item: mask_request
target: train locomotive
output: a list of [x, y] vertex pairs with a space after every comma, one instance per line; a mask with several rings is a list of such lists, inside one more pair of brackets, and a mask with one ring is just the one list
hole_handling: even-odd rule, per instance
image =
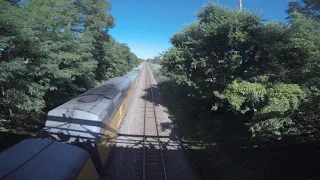
[[[8, 159], [9, 155], [16, 159], [12, 153], [14, 147], [17, 153], [19, 148], [23, 151], [26, 141], [31, 142], [36, 149], [42, 149], [35, 147], [41, 146], [42, 141], [58, 143], [62, 146], [70, 146], [81, 149], [79, 152], [85, 150], [85, 153], [79, 153], [79, 159], [84, 159], [80, 165], [83, 168], [78, 171], [77, 175], [70, 179], [82, 179], [89, 176], [89, 179], [95, 179], [99, 176], [93, 174], [103, 175], [103, 168], [116, 136], [121, 124], [121, 121], [125, 115], [139, 80], [139, 76], [144, 66], [142, 63], [139, 67], [134, 68], [124, 76], [113, 78], [69, 101], [55, 108], [48, 112], [47, 120], [43, 129], [37, 135], [38, 139], [28, 140], [23, 141], [5, 151], [0, 154], [0, 162], [2, 157]], [[0, 172], [0, 180], [4, 177], [8, 177], [8, 174]], [[0, 168], [4, 168], [7, 166], [3, 163], [0, 163]], [[35, 157], [39, 152], [31, 150]], [[54, 153], [68, 153], [58, 150]], [[31, 160], [27, 159], [34, 156], [23, 157], [29, 161]], [[9, 171], [11, 176], [14, 171]], [[41, 152], [45, 149], [50, 147], [44, 147]], [[20, 173], [16, 169], [15, 173]], [[90, 160], [88, 160], [87, 155]], [[95, 172], [90, 172], [94, 170]]]

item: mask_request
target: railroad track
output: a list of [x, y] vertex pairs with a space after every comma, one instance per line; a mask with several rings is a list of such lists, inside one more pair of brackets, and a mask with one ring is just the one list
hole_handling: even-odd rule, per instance
[[146, 78], [146, 94], [144, 100], [144, 108], [143, 143], [143, 162], [142, 160], [143, 168], [142, 172], [143, 174], [143, 180], [155, 180], [159, 179], [163, 180], [167, 180], [167, 174], [164, 159], [162, 145], [161, 141], [160, 141], [158, 125], [155, 106], [154, 98], [151, 81], [149, 68], [145, 66], [147, 75]]

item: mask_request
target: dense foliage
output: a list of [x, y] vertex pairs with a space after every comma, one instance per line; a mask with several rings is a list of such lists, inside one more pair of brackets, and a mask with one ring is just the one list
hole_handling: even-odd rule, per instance
[[108, 12], [110, 5], [106, 0], [36, 0], [20, 1], [0, 0], [0, 46], [3, 50], [0, 59], [0, 85], [1, 89], [0, 100], [0, 120], [15, 123], [28, 123], [28, 119], [39, 119], [40, 114], [74, 97], [88, 89], [93, 87], [98, 83], [113, 77], [122, 75], [133, 67], [138, 65], [140, 61], [130, 50], [129, 47], [124, 44], [119, 43], [108, 34], [108, 30], [114, 26], [114, 19]]
[[288, 19], [290, 20], [294, 15], [294, 13], [300, 13], [307, 18], [319, 21], [320, 19], [320, 4], [318, 0], [302, 0], [301, 2], [299, 1], [293, 1], [289, 2], [288, 9], [286, 12], [287, 12], [289, 16]]
[[[163, 54], [162, 71], [167, 76], [183, 87], [184, 92], [188, 88], [188, 95], [203, 102], [204, 106], [209, 102], [212, 106], [211, 111], [231, 112], [246, 126], [252, 137], [261, 140], [279, 139], [292, 135], [312, 134], [317, 128], [310, 129], [310, 124], [319, 125], [319, 87], [320, 47], [320, 24], [317, 18], [320, 12], [317, 6], [311, 6], [312, 1], [303, 1], [305, 4], [298, 4], [303, 11], [293, 10], [289, 4], [289, 22], [285, 23], [276, 21], [266, 22], [259, 14], [246, 11], [241, 12], [209, 3], [200, 10], [197, 15], [197, 21], [187, 26], [181, 31], [173, 36], [170, 41], [174, 46]], [[215, 117], [210, 120], [215, 122]]]

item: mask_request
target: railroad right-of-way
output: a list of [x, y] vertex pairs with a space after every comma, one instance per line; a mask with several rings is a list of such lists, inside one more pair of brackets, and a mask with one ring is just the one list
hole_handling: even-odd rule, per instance
[[188, 180], [194, 179], [194, 176], [181, 145], [177, 133], [172, 129], [172, 125], [168, 115], [163, 106], [160, 95], [160, 91], [157, 86], [154, 78], [146, 62], [145, 67], [141, 74], [140, 80], [128, 109], [127, 115], [123, 120], [113, 148], [108, 158], [103, 179], [131, 179], [144, 180], [148, 179], [152, 180], [171, 179], [176, 180], [181, 179]]

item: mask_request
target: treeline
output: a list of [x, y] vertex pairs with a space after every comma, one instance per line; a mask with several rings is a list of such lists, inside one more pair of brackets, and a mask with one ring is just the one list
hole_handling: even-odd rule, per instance
[[162, 57], [160, 56], [156, 56], [153, 58], [146, 59], [146, 62], [149, 62], [155, 64], [160, 64], [162, 60]]
[[[197, 14], [197, 21], [193, 22], [171, 38], [172, 47], [163, 54], [162, 72], [179, 86], [179, 96], [192, 97], [197, 103], [193, 110], [194, 114], [189, 116], [197, 120], [193, 125], [195, 129], [200, 123], [205, 124], [203, 129], [210, 129], [213, 133], [219, 127], [224, 127], [222, 134], [249, 135], [249, 139], [261, 141], [279, 140], [293, 137], [297, 140], [318, 139], [320, 126], [320, 82], [319, 78], [320, 66], [320, 5], [317, 0], [304, 0], [300, 2], [291, 2], [288, 6], [288, 23], [273, 21], [269, 22], [263, 19], [260, 14], [247, 11], [241, 12], [210, 3], [204, 6]], [[240, 126], [246, 127], [244, 131], [237, 134], [231, 132], [236, 123], [240, 130]], [[215, 118], [222, 115], [232, 114], [235, 120], [226, 122], [225, 118]]]
[[118, 42], [108, 34], [108, 30], [114, 26], [114, 19], [109, 12], [111, 5], [105, 0], [30, 0], [26, 1], [0, 0], [0, 46], [3, 50], [0, 57], [0, 129], [5, 130], [4, 124], [17, 124], [16, 128], [25, 126], [33, 120], [44, 120], [40, 115], [91, 88], [101, 82], [110, 78], [122, 75], [137, 65], [142, 61], [135, 56], [127, 45]]

